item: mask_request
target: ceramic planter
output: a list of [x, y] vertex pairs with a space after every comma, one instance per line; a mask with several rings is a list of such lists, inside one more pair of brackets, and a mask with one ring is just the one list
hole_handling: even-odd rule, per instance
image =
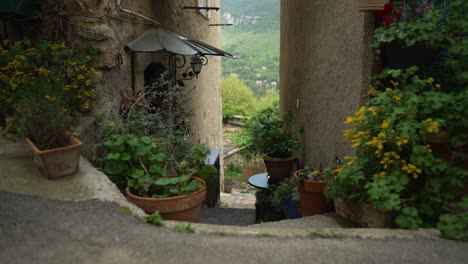
[[280, 182], [285, 178], [289, 177], [291, 174], [296, 159], [295, 157], [285, 158], [273, 158], [268, 156], [264, 156], [263, 158], [267, 172], [270, 177], [269, 179], [269, 183], [276, 184]]
[[421, 69], [426, 70], [430, 69], [440, 51], [439, 49], [432, 48], [428, 48], [423, 46], [417, 45], [409, 47], [402, 47], [394, 43], [390, 43], [385, 46], [385, 61], [386, 67], [396, 69], [402, 69], [407, 68], [413, 66], [417, 66]]
[[283, 201], [283, 211], [287, 219], [293, 219], [300, 218], [301, 216], [300, 210], [298, 205], [298, 201], [288, 198], [284, 198]]
[[380, 11], [384, 9], [385, 4], [389, 2], [388, 0], [357, 0], [358, 8], [359, 11], [364, 12], [369, 12]]
[[47, 178], [51, 179], [73, 174], [78, 170], [81, 150], [83, 144], [75, 137], [72, 135], [70, 135], [70, 145], [65, 147], [58, 148], [41, 151], [36, 146], [28, 137], [26, 140], [27, 144], [34, 154], [34, 161], [41, 171]]
[[350, 200], [343, 198], [335, 198], [334, 201], [335, 209], [337, 214], [346, 218], [347, 218], [363, 227], [374, 228], [385, 228], [394, 226], [394, 216], [391, 214], [375, 208], [369, 204], [354, 200]]
[[147, 213], [151, 213], [159, 211], [164, 220], [171, 220], [191, 222], [199, 222], [200, 210], [202, 205], [206, 198], [206, 182], [198, 177], [192, 177], [203, 184], [202, 188], [192, 193], [186, 194], [184, 195], [166, 198], [156, 198], [144, 197], [133, 194], [128, 187], [126, 189], [127, 199], [142, 209]]
[[[300, 197], [300, 205], [302, 216], [310, 216], [318, 214], [322, 214], [331, 211], [331, 207], [324, 194], [326, 183], [322, 181], [313, 181], [304, 179], [300, 181], [298, 185], [298, 189]], [[295, 177], [299, 177], [299, 173], [305, 170], [298, 170], [294, 175]]]

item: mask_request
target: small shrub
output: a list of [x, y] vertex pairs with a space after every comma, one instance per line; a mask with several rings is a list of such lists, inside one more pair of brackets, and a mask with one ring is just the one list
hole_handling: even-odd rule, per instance
[[162, 217], [158, 211], [155, 212], [145, 217], [144, 220], [147, 223], [162, 227], [163, 225], [164, 227], [164, 222]]
[[173, 231], [180, 233], [194, 233], [195, 231], [191, 226], [190, 224], [177, 224], [173, 229]]

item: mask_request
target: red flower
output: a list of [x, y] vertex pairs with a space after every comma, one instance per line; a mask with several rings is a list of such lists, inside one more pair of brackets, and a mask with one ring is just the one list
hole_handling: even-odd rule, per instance
[[401, 12], [397, 12], [396, 15], [397, 18], [400, 19], [402, 15], [402, 13]]
[[388, 26], [389, 28], [392, 22], [393, 22], [393, 18], [391, 17], [386, 17], [384, 21], [388, 29]]

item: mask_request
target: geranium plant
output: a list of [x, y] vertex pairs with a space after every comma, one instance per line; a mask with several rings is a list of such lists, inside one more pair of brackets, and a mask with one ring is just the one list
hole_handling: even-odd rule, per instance
[[457, 0], [448, 2], [444, 1], [429, 1], [425, 0], [419, 1], [403, 1], [395, 0], [385, 6], [384, 10], [379, 13], [379, 17], [383, 25], [375, 30], [371, 47], [380, 48], [385, 44], [394, 43], [402, 47], [408, 47], [418, 45], [430, 48], [443, 48], [449, 46], [461, 36], [464, 31], [460, 31], [458, 26], [453, 23], [453, 18], [459, 15], [460, 12], [464, 12], [462, 7], [466, 6], [466, 2]]
[[[468, 107], [468, 90], [453, 92], [447, 87], [442, 87], [432, 78], [421, 78], [415, 74], [418, 68], [412, 67], [405, 70], [387, 70], [375, 78], [369, 92], [370, 98], [355, 115], [346, 119], [346, 123], [355, 126], [344, 132], [347, 140], [356, 151], [356, 156], [348, 160], [336, 175], [327, 180], [327, 188], [326, 193], [328, 197], [344, 197], [365, 201], [381, 210], [394, 212], [399, 216], [395, 219], [399, 226], [412, 229], [434, 226], [439, 222], [439, 217], [447, 212], [446, 206], [460, 199], [461, 194], [457, 191], [465, 186], [468, 182], [463, 164], [465, 158], [459, 149], [468, 143]], [[453, 152], [451, 162], [441, 159], [430, 147], [431, 138], [443, 130], [448, 131]]]

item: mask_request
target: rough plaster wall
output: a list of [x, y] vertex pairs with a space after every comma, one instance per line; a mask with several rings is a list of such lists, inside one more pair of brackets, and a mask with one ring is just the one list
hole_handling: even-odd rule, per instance
[[326, 166], [331, 163], [335, 155], [342, 157], [353, 153], [344, 139], [342, 132], [346, 127], [343, 123], [346, 117], [357, 111], [360, 105], [363, 93], [367, 90], [367, 81], [371, 71], [372, 63], [372, 51], [368, 46], [373, 27], [373, 17], [357, 11], [355, 1], [343, 0], [318, 0], [314, 1], [304, 0], [281, 0], [281, 88], [280, 93], [281, 111], [292, 110], [297, 111], [297, 119], [299, 124], [304, 126], [304, 158], [306, 162], [321, 163]]
[[[203, 143], [211, 147], [222, 148], [222, 121], [221, 117], [222, 109], [221, 86], [221, 62], [219, 57], [208, 57], [209, 63], [203, 67], [198, 79], [185, 82], [186, 87], [197, 87], [197, 89], [191, 92], [192, 106], [195, 116], [192, 121], [193, 127], [193, 138], [198, 142]], [[160, 20], [168, 28], [204, 42], [216, 47], [220, 47], [220, 27], [209, 27], [208, 24], [213, 23], [219, 23], [220, 19], [220, 12], [210, 11], [212, 17], [208, 19], [195, 10], [185, 10], [181, 8], [184, 6], [197, 6], [196, 0], [160, 0], [155, 3], [155, 12]], [[215, 1], [211, 0], [211, 6], [215, 7], [219, 6], [219, 0]]]

